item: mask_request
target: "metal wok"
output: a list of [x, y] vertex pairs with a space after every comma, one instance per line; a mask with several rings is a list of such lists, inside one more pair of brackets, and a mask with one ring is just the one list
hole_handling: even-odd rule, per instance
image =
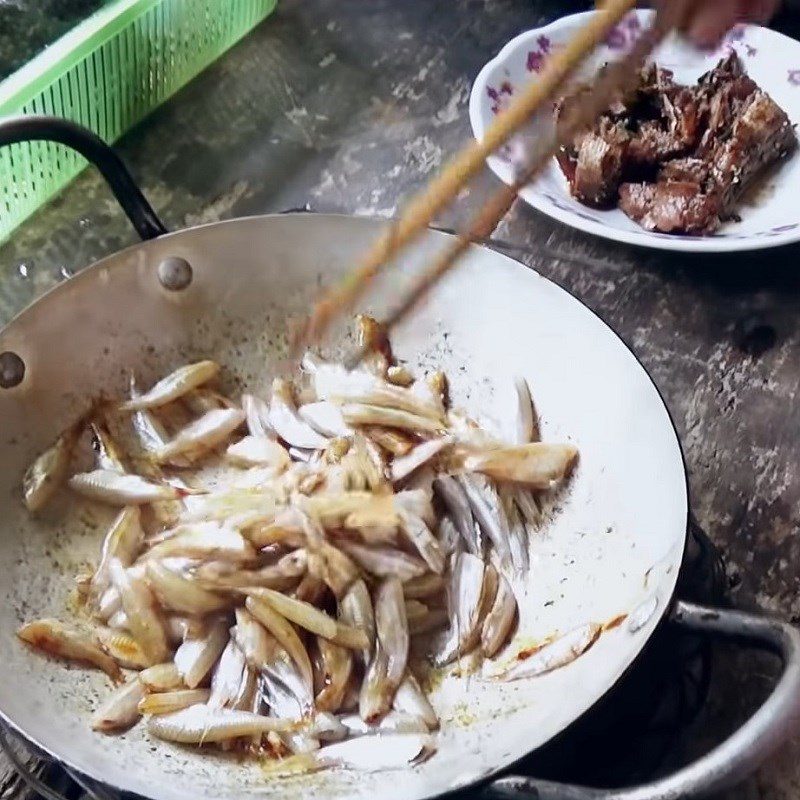
[[[566, 799], [660, 800], [708, 793], [743, 778], [798, 728], [800, 717], [800, 636], [792, 626], [765, 617], [672, 602], [687, 534], [687, 482], [680, 445], [666, 406], [642, 365], [611, 329], [567, 292], [503, 255], [477, 245], [393, 338], [396, 353], [414, 366], [438, 366], [452, 376], [454, 400], [472, 411], [496, 411], [509, 377], [522, 373], [532, 386], [546, 439], [571, 439], [581, 450], [581, 465], [560, 511], [532, 548], [534, 569], [520, 599], [520, 636], [535, 638], [628, 613], [627, 622], [604, 634], [594, 647], [569, 666], [539, 678], [509, 683], [448, 678], [432, 697], [443, 722], [436, 755], [425, 764], [399, 772], [356, 773], [339, 769], [277, 778], [258, 763], [245, 763], [149, 740], [140, 725], [124, 736], [108, 737], [90, 731], [86, 717], [108, 687], [99, 673], [67, 669], [32, 653], [17, 642], [14, 632], [24, 617], [63, 615], [78, 567], [95, 556], [104, 521], [63, 498], [53, 512], [32, 520], [23, 508], [18, 484], [28, 463], [99, 394], [123, 394], [131, 368], [147, 381], [190, 359], [210, 356], [228, 368], [228, 381], [263, 390], [286, 347], [286, 317], [307, 310], [320, 282], [340, 278], [386, 223], [329, 215], [262, 216], [167, 233], [115, 154], [93, 135], [68, 123], [41, 117], [0, 122], [0, 145], [35, 139], [58, 141], [78, 149], [101, 169], [137, 230], [147, 240], [90, 266], [31, 305], [0, 332], [0, 564], [0, 642], [5, 678], [0, 684], [0, 718], [31, 745], [93, 785], [159, 799], [323, 796], [345, 799], [420, 800], [479, 783], [489, 795]], [[627, 670], [661, 622], [746, 641], [781, 655], [785, 670], [773, 694], [745, 726], [702, 760], [663, 780], [627, 791], [599, 791], [496, 775], [565, 729], [603, 696]], [[445, 234], [430, 232], [403, 257], [398, 272], [407, 275], [426, 263], [448, 241]]]

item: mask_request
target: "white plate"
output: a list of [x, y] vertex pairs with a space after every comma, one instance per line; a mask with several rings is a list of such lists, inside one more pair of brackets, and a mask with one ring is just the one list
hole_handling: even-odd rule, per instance
[[[727, 252], [767, 248], [800, 240], [800, 204], [796, 203], [800, 187], [800, 155], [796, 154], [770, 174], [740, 206], [741, 222], [727, 222], [714, 234], [702, 237], [663, 234], [644, 230], [619, 210], [599, 211], [588, 207], [571, 197], [566, 181], [554, 159], [541, 176], [520, 194], [531, 206], [574, 228], [612, 240], [659, 249], [692, 252]], [[800, 120], [800, 43], [781, 34], [758, 26], [737, 26], [716, 51], [701, 51], [675, 36], [664, 42], [652, 56], [659, 65], [674, 71], [676, 80], [691, 85], [732, 49], [739, 54], [749, 75], [787, 112], [795, 126]], [[508, 43], [478, 74], [470, 99], [470, 119], [474, 134], [480, 140], [497, 112], [517, 90], [535, 77], [549, 53], [564, 45], [595, 11], [567, 16], [545, 27], [525, 32]], [[578, 79], [588, 77], [602, 64], [620, 57], [651, 18], [653, 11], [641, 10], [631, 12], [592, 57]], [[512, 183], [515, 174], [513, 142], [503, 152], [487, 159], [491, 169], [506, 183]]]

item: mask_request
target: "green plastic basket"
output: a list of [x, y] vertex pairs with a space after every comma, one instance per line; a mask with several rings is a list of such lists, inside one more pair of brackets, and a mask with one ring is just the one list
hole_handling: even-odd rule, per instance
[[[232, 46], [275, 8], [277, 0], [116, 0], [96, 13], [0, 84], [0, 116], [19, 114], [44, 114], [61, 116], [90, 128], [110, 144]], [[75, 152], [51, 143], [24, 143], [0, 149], [0, 242], [39, 207], [58, 192], [87, 165]]]

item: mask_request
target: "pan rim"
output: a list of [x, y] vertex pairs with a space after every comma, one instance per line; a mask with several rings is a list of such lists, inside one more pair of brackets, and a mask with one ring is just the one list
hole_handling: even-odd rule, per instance
[[[391, 220], [344, 214], [304, 212], [278, 213], [245, 216], [199, 225], [170, 232], [156, 239], [136, 243], [113, 253], [88, 266], [69, 279], [53, 287], [30, 303], [0, 330], [0, 336], [11, 326], [25, 317], [41, 304], [68, 287], [76, 287], [81, 280], [89, 280], [96, 272], [106, 269], [131, 268], [124, 257], [159, 243], [201, 230], [290, 219], [324, 221], [345, 221], [378, 229], [391, 224]], [[633, 358], [653, 388], [670, 424], [683, 474], [683, 495], [676, 500], [684, 502], [685, 512], [679, 563], [683, 564], [687, 545], [690, 516], [690, 489], [685, 452], [672, 414], [660, 389], [639, 357], [624, 338], [594, 310], [568, 290], [517, 259], [497, 250], [486, 244], [470, 245], [470, 251], [484, 250], [531, 273], [531, 277], [546, 281], [578, 303], [617, 339]], [[32, 746], [35, 751], [54, 761], [68, 770], [119, 793], [155, 800], [166, 795], [154, 794], [142, 794], [100, 777], [94, 769], [76, 766], [72, 757], [63, 758], [24, 731], [0, 707], [0, 720], [24, 742]], [[664, 602], [654, 611], [652, 629], [637, 647], [632, 647], [630, 653], [603, 692], [574, 718], [562, 731], [579, 719], [600, 701], [630, 669], [665, 618], [673, 603], [680, 568], [671, 571], [669, 583], [665, 587]], [[425, 795], [426, 800], [433, 800], [490, 780], [511, 767], [523, 758], [546, 744], [542, 742], [538, 746], [507, 758], [464, 783]], [[453, 234], [429, 228], [427, 235], [452, 239]]]

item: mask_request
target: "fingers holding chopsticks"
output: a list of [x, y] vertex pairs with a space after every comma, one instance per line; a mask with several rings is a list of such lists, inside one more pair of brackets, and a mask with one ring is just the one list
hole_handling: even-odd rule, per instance
[[[691, 16], [685, 23], [685, 32], [700, 47], [714, 47], [735, 24], [745, 23], [767, 24], [780, 6], [780, 0], [701, 0], [693, 10]], [[655, 6], [665, 8], [676, 2], [676, 0], [659, 0]]]

